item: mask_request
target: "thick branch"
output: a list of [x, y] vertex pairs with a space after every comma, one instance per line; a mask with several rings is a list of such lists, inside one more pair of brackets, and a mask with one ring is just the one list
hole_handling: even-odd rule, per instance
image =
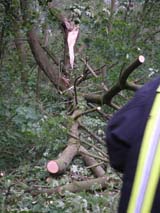
[[[68, 141], [68, 145], [64, 151], [62, 153], [58, 159], [49, 161], [47, 165], [47, 169], [50, 173], [54, 174], [58, 174], [64, 172], [68, 167], [72, 160], [76, 155], [81, 154], [83, 157], [85, 162], [88, 166], [92, 166], [98, 163], [84, 147], [80, 146], [79, 133], [79, 129], [78, 131], [80, 121], [77, 115], [81, 114], [81, 112], [77, 110], [76, 109], [72, 115], [72, 118], [74, 121], [69, 134], [70, 137]], [[96, 166], [98, 167], [93, 167], [91, 168], [94, 174], [98, 177], [104, 176], [105, 172], [101, 166]], [[103, 159], [102, 157], [101, 160]]]
[[123, 71], [122, 72], [120, 75], [120, 79], [119, 82], [120, 80], [120, 85], [122, 88], [126, 86], [125, 85], [130, 74], [139, 66], [144, 63], [145, 59], [144, 56], [141, 55], [131, 64]]
[[140, 55], [136, 60], [123, 71], [122, 72], [120, 75], [118, 83], [116, 84], [110, 89], [108, 91], [103, 97], [103, 102], [107, 104], [110, 104], [113, 97], [118, 94], [121, 90], [126, 89], [132, 89], [136, 90], [140, 87], [134, 87], [136, 86], [135, 84], [133, 88], [132, 86], [131, 88], [131, 85], [127, 80], [130, 74], [139, 66], [143, 63], [144, 63], [145, 59], [144, 57]]
[[[97, 162], [93, 157], [89, 156], [89, 152], [82, 146], [80, 146], [79, 151], [79, 153], [83, 158], [87, 166], [91, 166], [97, 164]], [[100, 166], [99, 165], [95, 167], [91, 167], [91, 168], [93, 172], [96, 176], [97, 177], [101, 177], [105, 175], [105, 173], [104, 169]]]
[[[65, 171], [68, 167], [72, 160], [77, 154], [78, 149], [79, 145], [76, 143], [71, 143], [73, 144], [68, 144], [68, 145], [57, 160], [52, 160], [47, 163], [47, 169], [50, 173], [55, 174], [59, 174], [65, 172]], [[74, 142], [73, 140], [75, 139], [71, 140]]]
[[[73, 158], [77, 155], [78, 151], [80, 145], [78, 140], [72, 137], [70, 137], [68, 141], [68, 145], [64, 151], [63, 151], [61, 155], [58, 159], [49, 161], [47, 165], [47, 169], [50, 173], [54, 174], [58, 174], [64, 172], [68, 167], [68, 166], [71, 162]], [[76, 138], [79, 138], [79, 132], [78, 130], [79, 124], [78, 120], [75, 120], [72, 126], [70, 131], [71, 135], [75, 135]], [[72, 119], [75, 119], [77, 115], [78, 113], [79, 115], [79, 110], [75, 111], [74, 112], [72, 115]]]
[[85, 181], [77, 182], [79, 181], [74, 181], [73, 183], [67, 184], [63, 186], [57, 187], [56, 188], [43, 190], [35, 191], [32, 192], [33, 195], [36, 195], [44, 193], [50, 195], [56, 193], [58, 193], [62, 195], [65, 191], [69, 191], [74, 193], [84, 191], [91, 191], [103, 189], [107, 187], [108, 176], [104, 176], [102, 177], [93, 179]]
[[[69, 82], [68, 81], [60, 72], [59, 74], [59, 70], [55, 70], [54, 68], [54, 64], [51, 63], [45, 52], [41, 46], [40, 42], [37, 35], [36, 31], [32, 25], [31, 25], [30, 29], [27, 34], [30, 47], [34, 57], [38, 65], [44, 72], [57, 89], [62, 91], [66, 90], [69, 86]], [[29, 19], [30, 19], [30, 11], [33, 9], [29, 6], [31, 6], [30, 1], [22, 0], [20, 0], [21, 8], [23, 16], [23, 20], [25, 24], [27, 24]]]
[[56, 65], [59, 66], [59, 64], [58, 60], [54, 54], [50, 52], [48, 48], [45, 46], [41, 47], [46, 51], [47, 55], [51, 58]]
[[86, 100], [87, 101], [91, 103], [95, 103], [99, 105], [106, 104], [117, 109], [117, 105], [116, 107], [115, 104], [112, 104], [111, 101], [114, 96], [118, 94], [121, 90], [126, 89], [134, 90], [134, 91], [140, 88], [140, 86], [127, 81], [128, 78], [131, 73], [139, 66], [144, 63], [145, 59], [144, 56], [140, 56], [120, 74], [119, 81], [103, 95], [97, 95], [89, 94], [85, 94], [84, 97]]
[[103, 105], [104, 104], [103, 101], [103, 96], [101, 95], [96, 95], [91, 93], [89, 94], [85, 94], [83, 95], [87, 102], [90, 103], [94, 103], [99, 105]]
[[60, 74], [57, 70], [54, 70], [54, 65], [52, 64], [51, 63], [48, 58], [40, 44], [38, 37], [35, 30], [33, 28], [32, 30], [28, 32], [28, 38], [29, 44], [36, 61], [39, 66], [44, 72], [50, 80], [55, 86], [57, 88], [63, 91], [64, 90], [66, 90], [69, 85], [68, 85], [63, 76], [61, 76], [61, 72]]
[[[55, 7], [53, 2], [51, 3], [49, 3], [50, 13], [55, 16], [60, 23], [62, 27], [62, 30], [64, 38], [64, 60], [63, 58], [64, 64], [64, 68], [62, 68], [66, 71], [71, 65], [72, 70], [73, 69], [74, 57], [74, 46], [77, 40], [79, 32], [79, 26], [77, 25], [72, 21], [71, 21], [61, 14], [61, 12], [56, 8]], [[77, 36], [75, 36], [76, 34], [77, 31]], [[74, 44], [74, 40], [75, 38], [75, 42]]]

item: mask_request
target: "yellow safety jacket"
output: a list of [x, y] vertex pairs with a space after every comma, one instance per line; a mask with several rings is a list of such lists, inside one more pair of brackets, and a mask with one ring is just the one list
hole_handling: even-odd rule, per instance
[[139, 156], [138, 161], [136, 172], [133, 185], [131, 194], [127, 211], [129, 213], [150, 213], [151, 211], [154, 198], [158, 184], [160, 176], [160, 87], [158, 87], [154, 102], [151, 110], [145, 130], [143, 139]]

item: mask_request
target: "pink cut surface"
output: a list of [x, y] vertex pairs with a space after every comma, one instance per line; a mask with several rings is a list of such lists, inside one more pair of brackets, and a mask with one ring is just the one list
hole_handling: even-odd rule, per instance
[[53, 173], [53, 174], [57, 173], [59, 169], [57, 163], [53, 160], [49, 161], [47, 164], [47, 168], [48, 172]]

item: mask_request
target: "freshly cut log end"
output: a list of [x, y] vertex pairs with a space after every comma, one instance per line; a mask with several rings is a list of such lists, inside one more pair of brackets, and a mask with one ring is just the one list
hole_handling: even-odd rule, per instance
[[145, 57], [141, 55], [140, 54], [139, 58], [138, 58], [140, 63], [144, 63], [145, 59]]
[[56, 174], [58, 172], [59, 168], [56, 162], [57, 161], [52, 160], [48, 162], [47, 165], [47, 169], [49, 173]]

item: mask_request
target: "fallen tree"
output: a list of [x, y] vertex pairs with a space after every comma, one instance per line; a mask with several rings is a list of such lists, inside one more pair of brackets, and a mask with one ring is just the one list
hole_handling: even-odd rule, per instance
[[[66, 107], [66, 112], [68, 112], [68, 119], [72, 120], [72, 124], [68, 129], [68, 136], [69, 136], [67, 145], [63, 152], [55, 159], [49, 160], [46, 166], [47, 169], [53, 176], [59, 174], [64, 173], [68, 168], [74, 158], [80, 155], [84, 161], [88, 168], [92, 170], [94, 176], [97, 177], [90, 180], [71, 183], [54, 189], [40, 190], [37, 192], [33, 192], [33, 194], [44, 193], [50, 194], [67, 190], [74, 192], [77, 192], [81, 190], [91, 190], [93, 184], [100, 185], [100, 189], [107, 187], [107, 177], [105, 174], [105, 169], [103, 165], [108, 165], [108, 159], [107, 155], [96, 147], [94, 147], [82, 138], [80, 133], [82, 129], [88, 134], [99, 142], [104, 144], [103, 140], [96, 136], [83, 125], [83, 116], [96, 111], [99, 114], [106, 119], [110, 119], [110, 116], [105, 114], [99, 106], [105, 105], [116, 110], [120, 108], [112, 99], [123, 90], [129, 90], [136, 91], [140, 86], [134, 82], [130, 82], [128, 78], [134, 70], [144, 63], [145, 59], [141, 54], [135, 61], [121, 71], [117, 79], [117, 83], [110, 88], [109, 88], [103, 82], [101, 92], [100, 94], [86, 93], [88, 92], [78, 93], [77, 90], [80, 85], [92, 77], [97, 78], [100, 73], [101, 68], [99, 69], [93, 69], [89, 62], [82, 58], [85, 68], [82, 73], [78, 77], [70, 74], [70, 68], [74, 69], [73, 62], [73, 49], [77, 38], [77, 36], [72, 45], [72, 52], [69, 45], [70, 45], [68, 41], [70, 32], [79, 27], [65, 17], [50, 3], [48, 9], [53, 16], [55, 16], [61, 27], [64, 39], [64, 51], [63, 66], [60, 73], [60, 65], [56, 59], [51, 57], [51, 55], [47, 49], [42, 46], [34, 26], [32, 26], [27, 33], [28, 42], [33, 55], [37, 64], [53, 84], [59, 93], [61, 95], [66, 97], [68, 101], [68, 105]], [[21, 0], [21, 9], [23, 14], [27, 15], [27, 13], [29, 6], [24, 0]], [[85, 100], [86, 106], [82, 111], [79, 106], [79, 100], [83, 98]], [[97, 154], [93, 153], [85, 148], [84, 145], [91, 145], [97, 152]], [[24, 18], [24, 22], [26, 22], [26, 18]]]

